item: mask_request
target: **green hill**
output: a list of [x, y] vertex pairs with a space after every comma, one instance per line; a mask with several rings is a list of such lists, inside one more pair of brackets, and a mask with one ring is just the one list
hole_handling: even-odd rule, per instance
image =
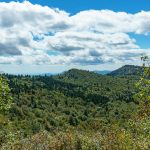
[[127, 65], [126, 65], [122, 67], [107, 74], [107, 75], [114, 76], [132, 76], [130, 75], [136, 76], [140, 76], [142, 74], [143, 70], [141, 66]]
[[[62, 74], [54, 76], [17, 76], [7, 75], [9, 82], [13, 99], [13, 106], [10, 110], [8, 117], [11, 122], [12, 126], [20, 130], [25, 134], [31, 135], [38, 132], [43, 129], [49, 131], [55, 128], [64, 128], [70, 126], [83, 126], [88, 124], [96, 119], [103, 119], [107, 121], [113, 118], [117, 118], [119, 113], [121, 120], [132, 113], [130, 111], [136, 109], [132, 96], [134, 93], [134, 88], [135, 80], [128, 79], [108, 76], [100, 75], [96, 73], [82, 70], [72, 69]], [[116, 109], [114, 105], [121, 105], [120, 109], [114, 110]], [[127, 108], [134, 107], [130, 110], [123, 110]], [[127, 112], [122, 114], [122, 110], [123, 111]], [[109, 114], [111, 111], [111, 115]]]
[[[95, 134], [99, 133], [103, 134], [100, 138], [104, 137], [109, 138], [109, 131], [116, 131], [110, 126], [114, 126], [119, 131], [120, 127], [126, 129], [129, 125], [129, 119], [133, 117], [136, 114], [138, 106], [136, 102], [134, 101], [133, 96], [136, 93], [135, 84], [138, 80], [135, 78], [130, 78], [127, 76], [122, 77], [118, 76], [102, 75], [93, 72], [82, 70], [72, 69], [61, 74], [52, 76], [23, 76], [5, 75], [8, 79], [11, 90], [11, 94], [13, 99], [13, 104], [8, 113], [2, 116], [1, 117], [1, 122], [0, 139], [0, 143], [7, 143], [8, 135], [5, 133], [11, 133], [11, 135], [15, 136], [14, 139], [19, 139], [26, 138], [30, 139], [34, 135], [47, 131], [56, 141], [59, 145], [59, 140], [58, 136], [69, 131], [72, 136], [75, 136], [76, 142], [80, 145], [78, 142], [77, 135], [82, 135], [83, 139], [81, 140], [84, 141], [84, 135], [86, 134], [85, 138], [92, 139], [91, 134], [95, 137]], [[38, 137], [43, 136], [44, 135], [38, 135]], [[92, 143], [96, 146], [96, 142]], [[65, 134], [65, 136], [69, 136]]]
[[[129, 97], [131, 97], [132, 93], [134, 90], [135, 79], [119, 78], [108, 76], [100, 75], [96, 73], [82, 70], [72, 69], [60, 75], [54, 76], [53, 78], [57, 81], [61, 82], [62, 83], [75, 85], [70, 89], [72, 90], [71, 92], [69, 88], [65, 91], [69, 93], [67, 94], [77, 94], [78, 97], [79, 92], [81, 96], [87, 101], [87, 100], [90, 101], [97, 103], [101, 103], [101, 101], [103, 101], [102, 103], [104, 103], [111, 100], [121, 100], [128, 101]], [[128, 96], [127, 97], [125, 96], [128, 92]]]

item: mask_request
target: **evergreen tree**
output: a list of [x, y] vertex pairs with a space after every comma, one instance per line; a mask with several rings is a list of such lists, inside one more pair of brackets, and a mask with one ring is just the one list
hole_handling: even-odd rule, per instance
[[7, 81], [4, 77], [0, 76], [0, 113], [4, 113], [6, 111], [10, 108], [12, 99], [10, 95], [10, 89], [8, 85]]

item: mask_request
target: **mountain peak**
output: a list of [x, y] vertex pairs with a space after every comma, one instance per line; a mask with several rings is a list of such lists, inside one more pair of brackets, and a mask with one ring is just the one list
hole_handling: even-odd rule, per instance
[[110, 73], [107, 74], [109, 75], [114, 76], [118, 76], [133, 75], [137, 75], [137, 76], [141, 74], [143, 71], [142, 67], [140, 66], [128, 65], [124, 65], [124, 66], [118, 69], [113, 71]]

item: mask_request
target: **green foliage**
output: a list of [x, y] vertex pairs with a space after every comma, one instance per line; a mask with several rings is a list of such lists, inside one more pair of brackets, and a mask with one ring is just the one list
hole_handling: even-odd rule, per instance
[[150, 70], [149, 61], [147, 56], [141, 58], [143, 62], [143, 73], [139, 81], [136, 86], [138, 90], [138, 93], [136, 95], [136, 97], [135, 97], [139, 104], [140, 112], [142, 116], [149, 116], [150, 114]]
[[[0, 148], [7, 149], [25, 149], [30, 150], [34, 149], [75, 150], [103, 150], [107, 149], [111, 150], [145, 149], [150, 149], [150, 118], [148, 112], [149, 108], [145, 100], [149, 100], [149, 68], [144, 64], [143, 69], [144, 73], [135, 89], [135, 84], [139, 78], [137, 75], [129, 76], [129, 74], [122, 76], [114, 77], [105, 75], [105, 76], [87, 71], [73, 69], [60, 75], [52, 76], [18, 76], [6, 75], [9, 80], [14, 105], [10, 109], [8, 114], [2, 116], [4, 121], [8, 117], [10, 121], [9, 124], [2, 126], [0, 132]], [[136, 93], [135, 100], [132, 96]], [[142, 118], [143, 114], [147, 114]]]
[[77, 118], [72, 115], [69, 117], [69, 124], [75, 126], [77, 126], [79, 122]]
[[123, 76], [121, 77], [126, 76], [131, 77], [132, 76], [133, 77], [140, 76], [143, 71], [143, 68], [140, 66], [128, 65], [126, 65], [116, 70], [109, 73], [108, 74], [108, 75], [115, 76]]
[[136, 106], [133, 101], [132, 96], [134, 92], [134, 84], [135, 80], [133, 80], [126, 78], [116, 78], [109, 76], [104, 76], [94, 73], [87, 71], [73, 69], [60, 75], [50, 77], [46, 76], [18, 76], [6, 75], [9, 80], [14, 105], [10, 108], [8, 116], [12, 126], [16, 126], [16, 129], [24, 133], [24, 135], [31, 135], [40, 132], [41, 130], [45, 130], [49, 131], [54, 130], [58, 128], [63, 128], [64, 130], [69, 127], [83, 128], [90, 127], [89, 123], [97, 128], [101, 128], [102, 125], [97, 123], [94, 126], [93, 122], [96, 120], [106, 120], [102, 123], [105, 127], [105, 123], [114, 120], [120, 120], [120, 122], [123, 122], [133, 114], [131, 109], [136, 111]]
[[2, 113], [6, 111], [10, 108], [11, 104], [11, 101], [12, 99], [10, 95], [10, 89], [8, 85], [7, 81], [4, 77], [0, 76], [0, 113]]

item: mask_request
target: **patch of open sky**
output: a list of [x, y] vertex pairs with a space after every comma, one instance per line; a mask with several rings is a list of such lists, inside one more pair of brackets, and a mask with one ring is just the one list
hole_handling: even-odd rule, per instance
[[39, 42], [37, 41], [41, 41], [44, 40], [44, 36], [54, 36], [54, 33], [50, 32], [38, 34], [35, 34], [31, 32], [31, 33], [33, 40]]
[[136, 41], [136, 43], [140, 48], [145, 49], [150, 49], [150, 35], [137, 34], [133, 33], [129, 33], [129, 36], [135, 39]]
[[60, 52], [53, 50], [51, 50], [47, 52], [47, 54], [53, 56], [57, 56], [61, 54]]
[[55, 34], [51, 32], [48, 32], [43, 34], [46, 36], [54, 36]]
[[39, 42], [37, 41], [41, 41], [44, 40], [44, 36], [43, 36], [40, 34], [35, 34], [31, 32], [32, 38], [33, 40]]
[[[95, 9], [99, 10], [104, 9], [109, 9], [115, 11], [122, 11], [130, 13], [136, 13], [142, 10], [147, 11], [149, 11], [150, 9], [150, 1], [148, 0], [29, 0], [31, 3], [35, 4], [39, 4], [44, 6], [48, 6], [52, 8], [58, 8], [66, 11], [72, 15], [84, 10]], [[11, 0], [0, 0], [0, 2], [9, 2], [13, 0]], [[14, 0], [17, 1], [22, 2], [25, 0]]]

